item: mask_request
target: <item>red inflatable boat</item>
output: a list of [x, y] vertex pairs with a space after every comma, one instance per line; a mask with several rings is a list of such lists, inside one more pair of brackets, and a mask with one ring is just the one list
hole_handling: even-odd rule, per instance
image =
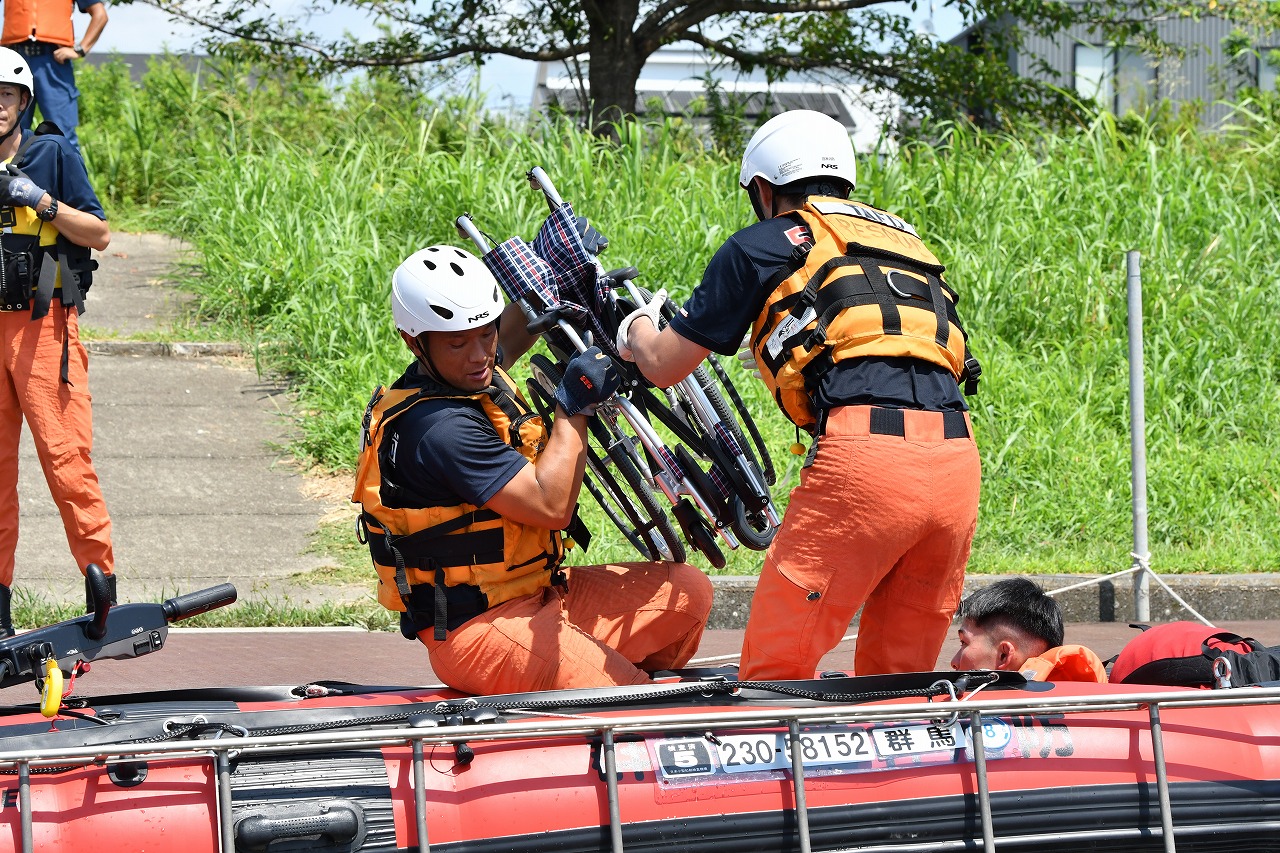
[[129, 694], [80, 702], [61, 695], [62, 676], [76, 672], [78, 661], [132, 657], [162, 650], [170, 622], [234, 601], [235, 590], [226, 585], [157, 604], [128, 604], [0, 641], [0, 687], [32, 681], [44, 691], [41, 705], [5, 708], [0, 719], [0, 851], [169, 851], [173, 853], [432, 850], [438, 853], [672, 851], [1277, 851], [1280, 843], [1280, 686], [1203, 690], [1025, 682], [1017, 675], [980, 672], [825, 678], [796, 682], [738, 682], [733, 669], [684, 671], [652, 686], [472, 698], [437, 687], [385, 687], [328, 683]]

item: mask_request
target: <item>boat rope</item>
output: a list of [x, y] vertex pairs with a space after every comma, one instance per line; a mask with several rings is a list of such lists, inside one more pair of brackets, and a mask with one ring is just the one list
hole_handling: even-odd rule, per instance
[[949, 696], [951, 691], [937, 683], [925, 688], [914, 687], [909, 689], [864, 691], [848, 693], [825, 690], [816, 690], [770, 681], [704, 681], [665, 685], [656, 685], [654, 689], [630, 692], [624, 699], [611, 692], [595, 697], [585, 694], [576, 695], [571, 702], [564, 697], [532, 700], [521, 697], [519, 701], [513, 701], [513, 697], [473, 698], [438, 703], [435, 708], [436, 713], [446, 714], [479, 708], [488, 708], [505, 711], [557, 708], [570, 704], [581, 707], [609, 705], [616, 706], [622, 702], [637, 703], [652, 699], [665, 699], [683, 696], [708, 696], [736, 694], [743, 690], [755, 690], [826, 703], [854, 704], [900, 698]]

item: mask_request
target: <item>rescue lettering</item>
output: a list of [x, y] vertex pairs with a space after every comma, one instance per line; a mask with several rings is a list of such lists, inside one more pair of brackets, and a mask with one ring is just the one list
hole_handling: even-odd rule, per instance
[[813, 206], [823, 214], [841, 214], [855, 217], [880, 224], [908, 234], [919, 239], [919, 235], [913, 227], [900, 218], [882, 211], [866, 208], [850, 203], [817, 202]]

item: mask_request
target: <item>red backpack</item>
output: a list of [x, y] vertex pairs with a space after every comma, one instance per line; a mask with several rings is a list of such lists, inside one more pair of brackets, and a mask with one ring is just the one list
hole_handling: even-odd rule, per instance
[[1225, 658], [1230, 666], [1230, 686], [1242, 686], [1280, 679], [1280, 647], [1269, 649], [1256, 640], [1193, 622], [1183, 621], [1144, 628], [1140, 634], [1126, 645], [1115, 659], [1110, 676], [1111, 683], [1143, 684], [1200, 687], [1212, 687], [1215, 683], [1213, 665], [1217, 658]]

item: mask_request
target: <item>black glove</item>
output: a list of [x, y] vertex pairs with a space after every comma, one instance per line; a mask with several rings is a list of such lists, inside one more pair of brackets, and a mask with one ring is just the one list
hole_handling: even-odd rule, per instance
[[23, 172], [12, 164], [6, 164], [0, 172], [0, 206], [16, 207], [23, 206], [34, 208], [47, 191], [38, 186]]
[[598, 255], [608, 248], [609, 240], [590, 225], [585, 217], [579, 216], [575, 220], [578, 233], [582, 240], [585, 250], [594, 255]]
[[621, 378], [612, 360], [597, 347], [593, 346], [572, 358], [566, 366], [564, 378], [553, 395], [567, 415], [585, 414], [594, 416], [596, 406], [616, 392], [621, 382]]

